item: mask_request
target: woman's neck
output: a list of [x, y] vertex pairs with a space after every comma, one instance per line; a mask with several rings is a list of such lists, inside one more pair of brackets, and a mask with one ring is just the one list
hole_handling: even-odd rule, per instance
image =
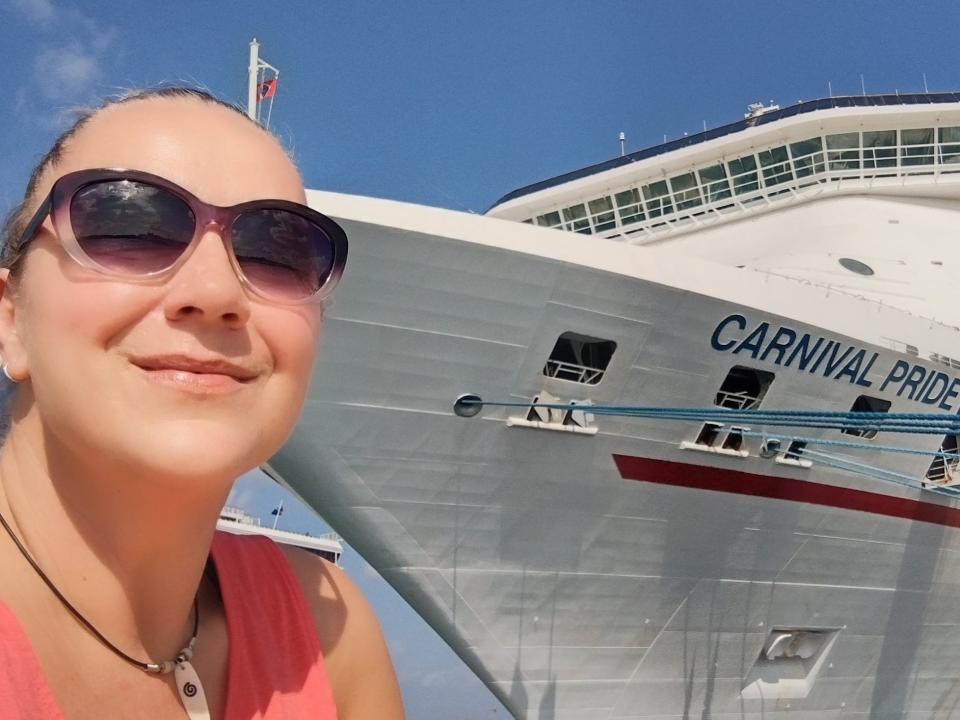
[[14, 428], [0, 452], [0, 510], [42, 570], [79, 612], [115, 645], [142, 661], [170, 660], [182, 648], [192, 629], [192, 607], [202, 576], [219, 511], [229, 491], [230, 479], [170, 484], [166, 478], [154, 478], [103, 457], [90, 462], [23, 426]]

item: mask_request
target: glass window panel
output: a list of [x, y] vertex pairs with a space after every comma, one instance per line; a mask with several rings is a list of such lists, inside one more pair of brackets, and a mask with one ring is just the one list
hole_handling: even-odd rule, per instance
[[589, 201], [588, 206], [590, 214], [592, 217], [595, 232], [602, 232], [614, 228], [616, 224], [612, 200], [609, 196], [606, 196]]
[[590, 221], [587, 217], [586, 208], [584, 204], [579, 204], [563, 209], [563, 216], [565, 221], [565, 227], [569, 230], [582, 233], [591, 233]]
[[824, 160], [822, 142], [821, 137], [815, 137], [790, 144], [790, 152], [793, 158], [795, 173], [798, 178], [821, 173], [824, 169]]
[[731, 197], [731, 192], [729, 182], [727, 178], [726, 170], [722, 163], [709, 167], [700, 169], [698, 172], [707, 202], [711, 202]]
[[934, 131], [933, 128], [925, 128], [921, 129], [901, 130], [901, 140], [903, 145], [921, 145], [932, 144]]
[[938, 134], [941, 145], [940, 149], [941, 157], [941, 162], [945, 164], [956, 164], [960, 163], [960, 127], [946, 127], [938, 129]]
[[736, 194], [742, 194], [754, 191], [759, 188], [758, 176], [756, 172], [756, 158], [752, 155], [748, 155], [728, 162], [729, 173], [733, 181], [734, 187]]
[[859, 133], [858, 132], [847, 133], [828, 135], [826, 139], [828, 149], [838, 149], [855, 148], [859, 147]]
[[682, 175], [676, 176], [670, 179], [670, 184], [678, 210], [682, 210], [701, 205], [702, 201], [694, 172], [689, 172]]
[[561, 225], [561, 220], [559, 211], [554, 211], [539, 216], [535, 219], [538, 225], [548, 227], [555, 227]]
[[931, 165], [934, 161], [934, 149], [933, 144], [934, 132], [933, 128], [925, 128], [921, 129], [901, 130], [901, 143], [903, 147], [902, 165], [906, 166]]
[[643, 186], [642, 191], [646, 204], [649, 217], [653, 218], [672, 213], [673, 207], [666, 180], [662, 180]]
[[588, 203], [590, 214], [595, 215], [607, 211], [612, 210], [613, 206], [611, 198], [609, 196], [605, 196], [590, 201]]
[[621, 224], [625, 225], [644, 220], [645, 216], [642, 204], [639, 190], [634, 188], [614, 194], [615, 199], [620, 216]]
[[829, 135], [826, 137], [827, 151], [827, 165], [830, 171], [860, 170], [859, 132]]
[[939, 141], [942, 143], [960, 143], [960, 127], [943, 127], [938, 129], [939, 137]]
[[771, 186], [792, 180], [794, 176], [790, 167], [786, 146], [781, 146], [767, 150], [758, 153], [758, 158], [763, 169], [764, 182], [766, 186]]
[[895, 129], [885, 131], [867, 131], [863, 133], [863, 167], [867, 169], [889, 167], [895, 167], [897, 162], [897, 143]]

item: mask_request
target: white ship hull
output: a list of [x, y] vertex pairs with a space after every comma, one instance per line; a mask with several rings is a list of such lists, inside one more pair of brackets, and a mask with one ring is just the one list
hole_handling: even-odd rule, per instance
[[[929, 717], [938, 707], [950, 713], [960, 695], [952, 661], [960, 654], [957, 511], [949, 499], [814, 464], [809, 470], [757, 457], [758, 440], [748, 438], [749, 458], [680, 449], [681, 442], [694, 440], [701, 424], [598, 417], [596, 436], [508, 426], [506, 417], [525, 413], [493, 407], [470, 419], [454, 416], [453, 400], [469, 391], [489, 400], [528, 399], [545, 390], [562, 399], [645, 406], [707, 407], [730, 366], [742, 360], [777, 371], [764, 408], [847, 410], [864, 388], [852, 381], [715, 351], [709, 341], [719, 322], [734, 314], [812, 334], [879, 354], [864, 380], [876, 391], [899, 359], [939, 369], [883, 346], [887, 336], [960, 357], [958, 332], [888, 307], [786, 280], [592, 238], [582, 238], [485, 218], [336, 196], [310, 198], [343, 223], [351, 239], [351, 269], [326, 320], [324, 347], [300, 429], [270, 465], [416, 607], [517, 716], [550, 718], [775, 717], [788, 709], [821, 718], [828, 711], [888, 717]], [[808, 691], [768, 688], [765, 699], [743, 697], [772, 628], [821, 628], [837, 634]], [[619, 355], [595, 389], [543, 376], [541, 367], [559, 333], [574, 328], [617, 340]], [[922, 479], [931, 458], [906, 455], [883, 459], [883, 466]], [[938, 437], [886, 435], [884, 443], [936, 450]], [[893, 381], [882, 393], [898, 412], [929, 409], [897, 395]], [[913, 522], [898, 515], [932, 511], [933, 522]], [[876, 452], [850, 451], [860, 463], [880, 462]], [[750, 475], [775, 479], [755, 488]]]
[[[960, 187], [948, 139], [960, 130], [960, 107], [885, 109], [871, 127], [941, 125], [936, 164], [916, 165], [912, 131], [895, 132], [894, 166], [866, 162], [867, 150], [828, 150], [843, 128], [870, 125], [845, 110], [824, 119], [793, 117], [780, 126], [748, 127], [722, 147], [719, 140], [667, 156], [562, 184], [552, 212], [545, 190], [509, 200], [501, 214], [578, 226], [577, 204], [598, 194], [587, 229], [617, 234], [618, 241], [384, 201], [314, 193], [309, 202], [343, 223], [351, 242], [349, 269], [326, 319], [324, 343], [303, 420], [270, 469], [312, 505], [426, 618], [518, 718], [941, 718], [960, 717], [960, 506], [955, 498], [920, 488], [930, 469], [943, 436], [885, 432], [872, 439], [819, 428], [765, 428], [785, 440], [780, 452], [746, 430], [730, 442], [729, 425], [704, 442], [702, 422], [600, 415], [562, 424], [545, 412], [490, 404], [472, 419], [454, 414], [455, 399], [468, 392], [487, 400], [528, 403], [537, 396], [602, 405], [711, 408], [734, 365], [771, 376], [762, 410], [850, 411], [861, 395], [889, 405], [889, 412], [950, 412], [960, 409], [960, 292], [955, 289]], [[692, 203], [687, 177], [707, 182], [714, 152], [733, 176], [736, 152], [767, 162], [761, 149], [811, 135], [822, 150], [798, 157], [809, 141], [790, 146], [790, 185], [772, 170], [732, 198], [704, 185]], [[551, 376], [543, 370], [560, 335], [568, 331], [617, 343], [597, 385]], [[618, 173], [649, 174], [642, 224]], [[669, 224], [654, 186], [674, 171]], [[868, 278], [838, 267], [838, 257], [866, 260], [877, 272]], [[801, 457], [781, 451], [800, 435], [814, 440]], [[869, 132], [857, 130], [857, 142], [867, 148]]]

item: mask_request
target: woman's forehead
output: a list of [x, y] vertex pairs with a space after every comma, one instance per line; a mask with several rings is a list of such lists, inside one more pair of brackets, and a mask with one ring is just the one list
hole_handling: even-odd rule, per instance
[[299, 173], [279, 143], [270, 135], [238, 113], [215, 104], [191, 98], [152, 98], [109, 106], [92, 117], [69, 141], [53, 175], [58, 176], [77, 170], [101, 167], [143, 170], [169, 179], [207, 202], [219, 205], [231, 205], [248, 200], [268, 197], [304, 202], [304, 193]]

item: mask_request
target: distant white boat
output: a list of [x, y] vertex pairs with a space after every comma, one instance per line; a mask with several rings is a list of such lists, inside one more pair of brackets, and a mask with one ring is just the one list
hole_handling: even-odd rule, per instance
[[217, 530], [240, 535], [259, 535], [267, 537], [278, 543], [302, 548], [322, 557], [339, 566], [343, 548], [339, 538], [334, 532], [320, 536], [314, 536], [307, 533], [299, 533], [282, 530], [262, 525], [260, 520], [240, 508], [225, 506], [222, 510], [217, 523]]
[[[717, 410], [903, 413], [960, 412], [960, 93], [828, 98], [785, 108], [753, 108], [742, 121], [612, 160], [509, 193], [484, 217], [373, 199], [310, 191], [309, 202], [344, 225], [351, 243], [347, 274], [328, 312], [322, 349], [301, 424], [269, 469], [316, 509], [447, 641], [518, 718], [960, 718], [960, 514], [956, 434], [927, 435], [858, 427], [788, 427], [708, 416]], [[601, 413], [590, 405], [701, 409], [683, 418]], [[487, 402], [472, 419], [453, 412], [456, 399], [471, 392]]]

